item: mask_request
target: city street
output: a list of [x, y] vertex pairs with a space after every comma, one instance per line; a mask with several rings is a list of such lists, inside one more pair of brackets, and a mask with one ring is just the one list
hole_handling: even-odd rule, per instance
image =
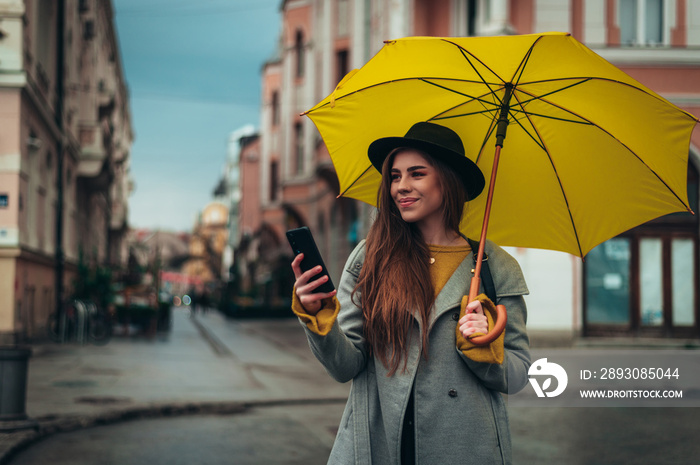
[[[192, 319], [186, 309], [175, 310], [172, 332], [152, 340], [117, 338], [104, 347], [63, 345], [38, 346], [30, 363], [27, 413], [41, 424], [43, 440], [36, 441], [37, 435], [30, 430], [0, 435], [4, 463], [23, 465], [44, 463], [67, 464], [250, 464], [325, 464], [349, 387], [333, 382], [310, 353], [297, 320], [227, 320], [214, 311]], [[695, 408], [553, 408], [519, 407], [510, 409], [514, 462], [521, 465], [547, 463], [584, 464], [691, 464], [700, 453], [700, 426]], [[571, 349], [551, 349], [563, 352]]]

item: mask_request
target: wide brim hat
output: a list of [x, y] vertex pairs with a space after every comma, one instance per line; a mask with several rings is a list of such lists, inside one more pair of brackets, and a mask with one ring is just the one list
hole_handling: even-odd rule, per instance
[[404, 147], [416, 149], [442, 161], [453, 169], [461, 179], [466, 190], [469, 200], [473, 200], [482, 192], [485, 185], [485, 179], [480, 169], [473, 161], [466, 157], [463, 143], [458, 134], [449, 128], [431, 122], [418, 122], [411, 127], [403, 137], [387, 137], [378, 139], [371, 143], [368, 149], [368, 156], [373, 166], [381, 173], [383, 164], [388, 155], [395, 149]]

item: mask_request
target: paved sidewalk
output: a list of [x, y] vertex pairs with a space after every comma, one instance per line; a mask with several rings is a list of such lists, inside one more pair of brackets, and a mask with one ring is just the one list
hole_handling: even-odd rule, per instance
[[38, 422], [39, 428], [0, 434], [0, 464], [13, 452], [49, 434], [128, 419], [181, 414], [236, 413], [258, 405], [280, 405], [327, 402], [338, 403], [347, 398], [349, 384], [340, 385], [332, 380], [310, 353], [303, 331], [296, 320], [268, 320], [264, 325], [257, 321], [230, 323], [217, 312], [210, 312], [191, 318], [188, 309], [176, 309], [173, 313], [173, 324], [170, 332], [149, 340], [145, 338], [115, 338], [106, 346], [45, 344], [32, 346], [33, 354], [29, 362], [27, 397], [27, 415]]
[[[55, 432], [71, 431], [121, 420], [191, 414], [203, 414], [192, 418], [198, 428], [211, 420], [201, 415], [245, 412], [236, 425], [251, 433], [253, 418], [269, 419], [258, 424], [264, 430], [272, 425], [286, 425], [290, 445], [300, 430], [313, 435], [325, 450], [329, 449], [350, 384], [334, 383], [311, 354], [301, 327], [295, 319], [254, 321], [227, 320], [215, 311], [191, 319], [186, 308], [174, 311], [173, 330], [152, 340], [141, 338], [115, 338], [107, 346], [36, 344], [29, 366], [27, 413], [39, 423], [40, 429], [0, 434], [0, 464], [7, 463], [13, 452]], [[515, 465], [562, 463], [575, 465], [632, 463], [641, 464], [693, 464], [700, 454], [700, 427], [696, 408], [624, 408], [520, 407], [510, 406], [509, 410]], [[564, 360], [594, 351], [607, 357], [616, 352], [609, 349], [581, 348], [533, 349], [533, 359], [549, 356], [554, 360]], [[687, 351], [682, 357], [691, 357], [700, 368], [700, 351]], [[253, 445], [242, 435], [239, 443], [252, 450]], [[92, 440], [92, 434], [80, 435], [87, 443]], [[179, 422], [164, 422], [175, 429]], [[170, 454], [181, 454], [175, 447]], [[276, 410], [261, 407], [280, 406]], [[684, 375], [684, 382], [694, 383]], [[141, 432], [135, 424], [131, 429]]]

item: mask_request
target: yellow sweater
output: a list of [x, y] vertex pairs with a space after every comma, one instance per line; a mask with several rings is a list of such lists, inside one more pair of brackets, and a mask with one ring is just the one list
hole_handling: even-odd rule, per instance
[[429, 245], [431, 260], [430, 272], [436, 298], [449, 279], [458, 267], [471, 251], [470, 245], [458, 246], [447, 246]]

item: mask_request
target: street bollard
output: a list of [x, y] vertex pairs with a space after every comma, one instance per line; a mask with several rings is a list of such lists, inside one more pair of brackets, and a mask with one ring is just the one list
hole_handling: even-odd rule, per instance
[[74, 305], [76, 313], [76, 339], [79, 344], [84, 344], [86, 339], [87, 334], [87, 326], [88, 310], [86, 305], [84, 301], [79, 300], [75, 300]]
[[32, 351], [28, 348], [13, 346], [0, 346], [0, 430], [5, 432], [38, 427], [38, 423], [28, 418], [26, 411], [26, 397], [28, 366], [28, 361]]

